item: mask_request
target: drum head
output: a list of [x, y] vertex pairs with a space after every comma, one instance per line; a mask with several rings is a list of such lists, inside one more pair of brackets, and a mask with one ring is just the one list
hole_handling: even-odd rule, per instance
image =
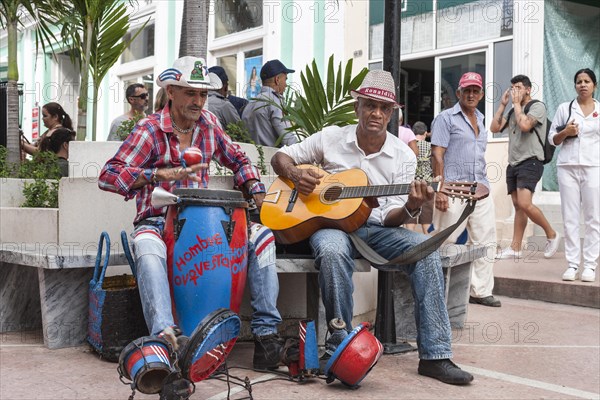
[[198, 198], [216, 200], [243, 200], [243, 196], [241, 192], [237, 190], [221, 190], [207, 189], [185, 188], [177, 188], [173, 190], [173, 194], [183, 198]]
[[230, 310], [224, 308], [220, 308], [207, 315], [199, 324], [190, 338], [187, 348], [183, 355], [181, 356], [180, 365], [183, 375], [193, 382], [198, 382], [207, 378], [224, 362], [232, 349], [239, 335], [241, 322], [238, 316]]
[[173, 189], [173, 193], [179, 197], [179, 205], [185, 205], [217, 206], [235, 208], [248, 208], [248, 203], [245, 201], [241, 192], [237, 190], [217, 190], [205, 189], [183, 188]]

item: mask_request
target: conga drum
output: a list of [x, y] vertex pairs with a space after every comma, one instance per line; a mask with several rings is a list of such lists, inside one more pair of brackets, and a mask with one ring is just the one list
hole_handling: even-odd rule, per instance
[[[191, 337], [210, 313], [224, 309], [239, 313], [246, 280], [248, 257], [247, 253], [248, 243], [247, 205], [240, 191], [199, 189], [177, 189], [172, 192], [179, 197], [178, 205], [170, 206], [167, 215], [164, 238], [167, 248], [167, 262], [174, 316], [184, 335]], [[199, 351], [188, 362], [191, 366], [185, 368], [193, 381], [195, 377], [208, 377], [208, 371], [213, 371], [222, 363], [238, 338], [240, 321], [237, 315], [229, 315], [224, 318], [229, 321], [212, 330], [212, 342], [216, 341], [215, 337], [220, 337], [228, 343], [218, 343], [218, 352], [225, 355], [220, 358], [212, 357], [215, 362], [209, 362], [210, 354], [205, 354]], [[202, 371], [195, 370], [202, 367]]]

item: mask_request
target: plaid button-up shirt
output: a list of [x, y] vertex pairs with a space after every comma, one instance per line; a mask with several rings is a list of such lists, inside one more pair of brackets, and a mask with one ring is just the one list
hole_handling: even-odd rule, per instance
[[[176, 167], [181, 166], [181, 156], [178, 137], [174, 132], [168, 103], [160, 112], [151, 115], [140, 121], [123, 143], [114, 157], [107, 161], [101, 172], [98, 184], [101, 189], [121, 194], [128, 200], [136, 197], [137, 214], [134, 224], [146, 218], [162, 216], [167, 208], [154, 208], [151, 204], [151, 196], [155, 185], [149, 184], [137, 189], [131, 189], [134, 183], [144, 169]], [[224, 132], [215, 115], [203, 109], [201, 115], [194, 128], [191, 146], [199, 148], [203, 155], [203, 162], [207, 163], [213, 160], [219, 164], [232, 170], [234, 174], [234, 182], [239, 186], [252, 179], [260, 180], [259, 172], [239, 146], [233, 143], [230, 137]], [[190, 180], [173, 182], [163, 181], [156, 184], [169, 191], [175, 188], [192, 188], [207, 187], [209, 179], [209, 170], [205, 169], [200, 171], [201, 183]]]

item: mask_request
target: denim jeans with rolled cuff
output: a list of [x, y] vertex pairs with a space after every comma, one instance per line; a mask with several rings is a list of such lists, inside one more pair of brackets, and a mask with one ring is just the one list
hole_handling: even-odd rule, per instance
[[[166, 246], [160, 237], [160, 230], [153, 226], [138, 226], [132, 235], [133, 239], [134, 258], [137, 270], [137, 278], [144, 317], [150, 333], [155, 335], [161, 332], [166, 327], [174, 325], [171, 302], [170, 290], [167, 273], [166, 252]], [[247, 281], [249, 285], [251, 296], [251, 304], [254, 310], [251, 323], [252, 334], [259, 336], [277, 333], [277, 327], [281, 322], [281, 318], [276, 306], [279, 286], [274, 259], [265, 259], [259, 266], [259, 261], [256, 255], [254, 244], [249, 241], [248, 248], [248, 270]], [[273, 242], [267, 246], [274, 246]]]
[[[399, 270], [405, 272], [409, 277], [415, 302], [415, 315], [417, 330], [417, 342], [420, 359], [444, 359], [452, 357], [451, 344], [451, 329], [445, 301], [445, 292], [443, 275], [439, 253], [436, 251], [415, 264], [398, 266]], [[354, 257], [357, 253], [347, 234], [339, 230], [331, 229], [322, 229], [311, 235], [310, 243], [315, 259], [315, 265], [319, 272], [319, 283], [327, 320], [342, 318], [346, 323], [348, 333], [352, 328], [353, 304], [352, 294], [354, 289], [352, 279], [354, 268]], [[403, 228], [385, 227], [372, 224], [367, 224], [357, 230], [358, 235], [383, 257], [390, 259], [396, 257], [413, 246], [424, 241], [427, 236]], [[343, 338], [339, 335], [331, 335], [326, 344], [326, 351], [331, 353]]]

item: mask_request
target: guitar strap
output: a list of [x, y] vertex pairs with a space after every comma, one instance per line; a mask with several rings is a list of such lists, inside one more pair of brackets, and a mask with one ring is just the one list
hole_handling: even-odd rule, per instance
[[354, 245], [361, 255], [371, 263], [374, 268], [385, 271], [394, 271], [399, 269], [393, 266], [400, 265], [413, 264], [426, 257], [440, 247], [442, 244], [460, 225], [474, 210], [477, 201], [470, 201], [459, 218], [457, 222], [429, 238], [423, 242], [414, 246], [410, 249], [392, 260], [388, 260], [380, 255], [375, 251], [363, 240], [354, 232], [348, 234]]

